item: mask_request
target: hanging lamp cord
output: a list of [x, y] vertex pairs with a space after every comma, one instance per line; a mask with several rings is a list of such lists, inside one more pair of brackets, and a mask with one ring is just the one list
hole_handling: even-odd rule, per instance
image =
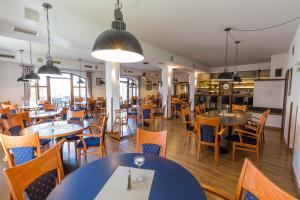
[[235, 59], [236, 63], [235, 61], [236, 67], [237, 69], [238, 63], [238, 49], [239, 41], [237, 41], [235, 42], [236, 46], [236, 61]]
[[49, 58], [51, 49], [50, 44], [50, 37], [49, 22], [49, 8], [45, 8], [46, 10], [47, 25], [47, 29], [48, 39], [48, 51], [46, 55], [47, 58], [48, 56]]
[[226, 43], [225, 58], [225, 67], [228, 66], [228, 41], [229, 31], [226, 31]]
[[23, 61], [23, 51], [25, 50], [20, 50], [21, 57], [21, 61], [22, 73], [23, 78], [24, 77], [25, 71]]
[[31, 66], [33, 67], [32, 57], [32, 53], [31, 42], [29, 42], [30, 52], [30, 58]]

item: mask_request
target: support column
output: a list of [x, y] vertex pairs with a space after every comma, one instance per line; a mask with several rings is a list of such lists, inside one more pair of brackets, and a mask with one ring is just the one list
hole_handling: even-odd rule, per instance
[[163, 105], [167, 105], [166, 109], [165, 110], [165, 118], [170, 118], [171, 116], [171, 98], [173, 87], [172, 81], [173, 79], [173, 72], [171, 67], [170, 67], [167, 66], [162, 68], [162, 89]]
[[107, 113], [109, 116], [107, 123], [107, 131], [111, 131], [112, 125], [114, 121], [115, 118], [114, 113], [115, 110], [120, 109], [120, 65], [119, 63], [105, 62], [105, 68], [106, 74], [105, 72], [106, 78], [106, 109]]
[[192, 72], [191, 74], [190, 72], [189, 79], [189, 102], [192, 102], [191, 106], [190, 110], [191, 108], [191, 111], [194, 111], [195, 103], [194, 105], [195, 101], [195, 90], [197, 82], [197, 76], [196, 72]]

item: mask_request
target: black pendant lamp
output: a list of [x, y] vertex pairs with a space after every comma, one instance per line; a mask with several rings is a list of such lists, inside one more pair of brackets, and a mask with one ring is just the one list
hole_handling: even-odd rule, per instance
[[[238, 68], [237, 69], [238, 64], [238, 46], [240, 43], [240, 41], [235, 41], [236, 47], [236, 71]], [[242, 80], [237, 74], [237, 70], [233, 78], [233, 82], [242, 82]]]
[[[80, 64], [80, 77], [82, 75], [82, 70], [81, 65], [82, 59], [81, 58], [78, 59]], [[81, 77], [78, 78], [80, 79], [76, 82], [79, 84], [84, 84], [84, 82]]]
[[146, 74], [147, 70], [147, 67], [149, 63], [147, 62], [143, 62], [144, 68], [145, 71], [143, 72], [142, 77], [143, 79], [147, 79], [146, 78], [147, 72]]
[[232, 74], [228, 72], [227, 65], [228, 67], [228, 41], [229, 33], [231, 29], [229, 28], [227, 28], [225, 29], [226, 33], [226, 43], [225, 58], [225, 67], [224, 72], [218, 75], [218, 80], [221, 81], [232, 81], [233, 79]]
[[25, 75], [24, 79], [27, 80], [32, 81], [36, 80], [40, 80], [40, 78], [38, 74], [34, 73], [34, 67], [32, 61], [32, 53], [31, 46], [31, 42], [29, 42], [30, 52], [30, 60], [31, 64], [30, 69], [31, 67], [30, 72], [30, 73], [26, 75]]
[[25, 50], [20, 50], [21, 60], [22, 73], [21, 78], [20, 76], [17, 80], [17, 82], [29, 82], [29, 81], [24, 79], [25, 72], [25, 68], [23, 62], [23, 51]]
[[112, 62], [125, 63], [129, 63], [138, 62], [144, 60], [143, 51], [141, 45], [137, 39], [134, 35], [126, 31], [126, 25], [123, 21], [123, 15], [121, 11], [122, 5], [118, 0], [115, 5], [115, 9], [114, 13], [115, 21], [112, 22], [112, 29], [107, 30], [100, 34], [96, 40], [93, 47], [91, 55], [96, 58], [99, 59]]
[[59, 68], [55, 66], [54, 66], [52, 58], [50, 52], [51, 51], [50, 46], [50, 38], [49, 21], [49, 15], [48, 11], [53, 7], [51, 5], [47, 3], [43, 3], [43, 7], [44, 7], [46, 11], [47, 21], [47, 25], [48, 43], [48, 51], [46, 57], [47, 61], [45, 65], [41, 66], [38, 71], [38, 74], [55, 75], [61, 75], [61, 72]]

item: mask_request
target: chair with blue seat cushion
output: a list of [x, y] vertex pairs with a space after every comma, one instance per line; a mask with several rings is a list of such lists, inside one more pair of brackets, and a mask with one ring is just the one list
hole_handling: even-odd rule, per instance
[[189, 142], [190, 142], [190, 138], [196, 136], [195, 131], [194, 121], [192, 121], [191, 116], [191, 112], [189, 108], [188, 107], [183, 109], [182, 108], [181, 117], [182, 115], [182, 120], [185, 126], [184, 135], [185, 136], [184, 139], [184, 146], [186, 143], [186, 139], [187, 137]]
[[236, 186], [235, 192], [233, 197], [223, 191], [217, 189], [208, 185], [201, 183], [202, 188], [207, 192], [227, 200], [232, 199], [239, 200], [237, 199], [250, 200], [260, 200], [258, 199], [265, 200], [295, 200], [297, 199], [290, 195], [288, 193], [281, 189], [276, 185], [269, 179], [251, 162], [247, 159], [245, 159], [239, 178], [238, 182]]
[[266, 116], [262, 114], [260, 117], [257, 128], [256, 128], [255, 132], [242, 129], [235, 129], [234, 131], [235, 135], [232, 135], [231, 139], [233, 142], [233, 151], [232, 158], [233, 162], [235, 160], [235, 156], [236, 150], [240, 150], [257, 153], [256, 154], [256, 158], [258, 166], [260, 165], [260, 142], [266, 119]]
[[2, 146], [6, 155], [9, 167], [22, 164], [31, 160], [37, 155], [37, 156], [41, 155], [41, 150], [39, 137], [38, 133], [33, 133], [35, 134], [31, 134], [23, 136], [12, 136], [0, 134], [0, 138]]
[[199, 160], [201, 152], [202, 151], [201, 146], [204, 145], [214, 147], [215, 161], [215, 165], [219, 164], [218, 163], [219, 157], [219, 150], [220, 146], [219, 142], [220, 138], [220, 135], [224, 134], [225, 130], [223, 127], [223, 129], [219, 131], [220, 123], [220, 118], [218, 117], [213, 117], [209, 118], [202, 116], [198, 115], [196, 121], [196, 127], [198, 140], [197, 143], [197, 160]]
[[180, 116], [182, 109], [182, 101], [178, 101], [174, 104], [173, 113], [174, 118], [175, 120], [177, 116]]
[[146, 105], [141, 105], [141, 113], [142, 127], [146, 124], [150, 126], [151, 126], [152, 122], [152, 107], [154, 107], [150, 104], [144, 104]]
[[8, 119], [4, 119], [2, 120], [3, 124], [3, 126], [7, 135], [11, 135], [16, 136], [20, 135], [20, 131], [24, 128], [24, 124], [20, 115], [17, 115], [13, 117]]
[[148, 144], [144, 143], [146, 144], [142, 144], [142, 153], [145, 154], [149, 154], [155, 156], [159, 156], [160, 152], [160, 146], [156, 144]]
[[45, 152], [41, 155], [34, 159], [21, 165], [5, 169], [4, 172], [5, 177], [10, 189], [13, 199], [23, 199], [23, 192], [26, 192], [28, 199], [33, 200], [46, 199], [49, 194], [56, 185], [56, 179], [58, 184], [64, 179], [64, 175], [60, 153], [60, 149], [59, 147], [62, 141], [61, 142]]
[[[100, 126], [96, 125], [91, 125], [89, 128], [90, 133], [88, 134], [79, 134], [77, 135], [81, 138], [77, 145], [77, 156], [78, 164], [80, 167], [81, 162], [81, 158], [82, 152], [85, 157], [85, 161], [86, 160], [86, 156], [88, 153], [92, 154], [96, 154], [100, 153], [102, 157], [106, 156], [106, 147], [105, 138], [107, 125], [107, 121], [108, 117], [104, 116], [101, 121], [101, 125]], [[94, 149], [94, 151], [86, 151], [89, 149]], [[95, 129], [97, 133], [93, 133], [93, 129]]]
[[136, 150], [137, 153], [144, 153], [148, 152], [154, 155], [156, 155], [158, 152], [158, 156], [165, 157], [166, 157], [167, 137], [167, 130], [156, 132], [147, 131], [139, 129], [137, 129], [137, 133]]

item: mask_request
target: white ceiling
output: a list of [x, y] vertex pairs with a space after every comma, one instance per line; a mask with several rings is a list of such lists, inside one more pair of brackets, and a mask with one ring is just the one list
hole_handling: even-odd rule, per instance
[[[299, 16], [300, 0], [294, 0], [183, 0], [122, 0], [124, 19], [127, 25], [127, 29], [135, 35], [142, 41], [153, 46], [191, 59], [210, 66], [224, 65], [225, 35], [224, 28], [229, 26], [242, 29], [258, 28], [279, 23], [295, 17]], [[104, 30], [110, 27], [110, 23], [113, 19], [114, 0], [90, 0], [86, 1], [78, 0], [51, 0], [47, 1], [55, 7], [50, 12], [51, 32], [53, 36], [53, 54], [57, 56], [76, 59], [81, 57], [92, 62], [100, 62], [89, 56], [95, 38]], [[0, 12], [0, 35], [33, 41], [46, 44], [44, 14], [41, 5], [43, 1], [37, 0], [0, 0], [1, 5]], [[257, 32], [233, 32], [234, 36], [241, 41], [239, 59], [240, 64], [252, 63], [269, 60], [271, 55], [279, 53], [286, 52], [300, 20], [290, 24], [275, 29]], [[13, 24], [24, 25], [40, 32], [38, 37], [30, 37], [10, 32]], [[40, 11], [40, 23], [24, 20], [23, 11], [24, 6]], [[147, 60], [151, 60], [155, 69], [162, 60], [145, 55]], [[233, 43], [230, 47], [230, 62], [234, 63], [234, 46]], [[0, 49], [18, 49], [16, 45], [2, 46], [0, 41]], [[33, 51], [46, 52], [46, 46]], [[141, 62], [128, 67], [141, 67]]]

